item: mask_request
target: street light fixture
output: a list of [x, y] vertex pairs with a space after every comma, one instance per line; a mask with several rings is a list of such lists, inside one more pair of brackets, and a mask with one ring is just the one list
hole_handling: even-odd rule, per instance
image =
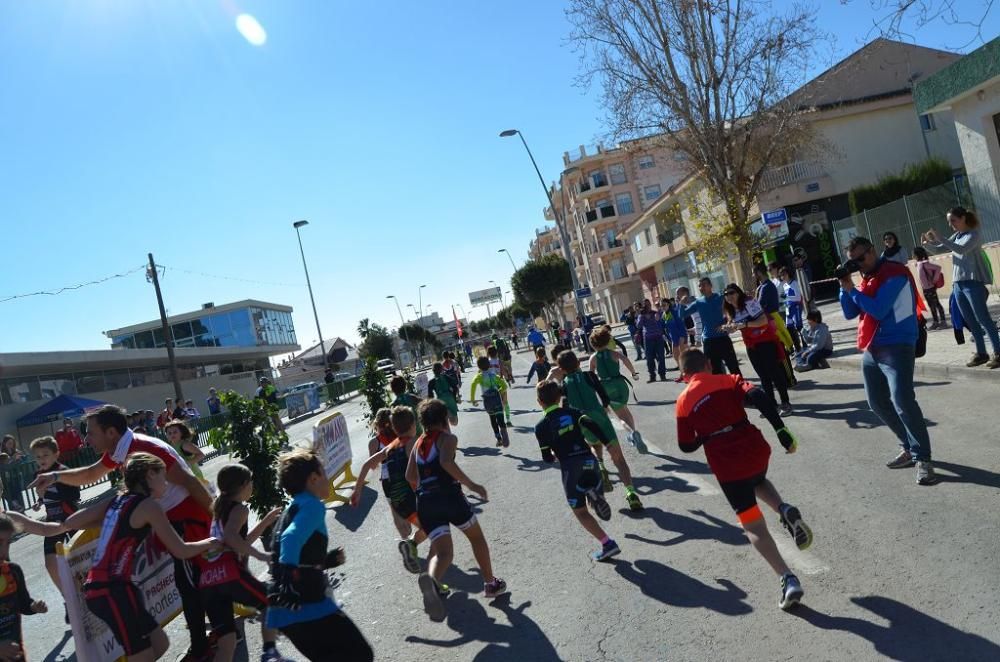
[[500, 248], [502, 249], [498, 249], [498, 253], [502, 253], [506, 254], [511, 263], [512, 267], [515, 272], [517, 271], [517, 267], [509, 251], [505, 248]]
[[297, 236], [304, 269], [307, 282], [307, 286], [313, 311], [322, 354], [323, 356], [324, 370], [330, 370], [328, 357], [325, 350], [325, 345], [321, 330], [307, 266], [300, 234], [300, 228], [308, 224], [308, 220], [300, 220], [293, 223]]
[[[500, 132], [500, 137], [510, 137], [517, 135], [520, 139], [530, 159], [545, 193], [556, 220], [556, 224], [559, 230], [562, 244], [564, 258], [569, 266], [572, 285], [574, 290], [573, 297], [578, 316], [583, 318], [584, 312], [582, 301], [576, 296], [576, 292], [580, 287], [569, 246], [569, 242], [565, 220], [565, 206], [557, 213], [552, 198], [551, 193], [542, 176], [532, 153], [520, 131], [516, 129], [511, 129]], [[562, 190], [562, 177], [559, 184]]]
[[410, 341], [409, 341], [407, 332], [405, 327], [405, 323], [401, 309], [399, 305], [398, 300], [394, 295], [387, 295], [386, 298], [393, 300], [397, 308], [398, 313], [401, 321], [401, 328], [403, 333], [403, 337], [408, 349], [411, 349]]
[[420, 324], [420, 320], [423, 316], [422, 295], [422, 291], [427, 285], [423, 284], [418, 287], [418, 297], [419, 311], [418, 315], [417, 324], [423, 326]]

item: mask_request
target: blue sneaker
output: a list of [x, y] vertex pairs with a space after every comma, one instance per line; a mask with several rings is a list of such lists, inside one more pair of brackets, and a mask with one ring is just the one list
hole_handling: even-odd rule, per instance
[[602, 549], [592, 552], [590, 556], [594, 562], [599, 562], [606, 561], [619, 554], [620, 554], [620, 549], [613, 539], [609, 539], [606, 544], [602, 545]]
[[635, 430], [630, 434], [629, 440], [636, 449], [639, 454], [648, 454], [648, 448], [643, 439], [639, 431]]

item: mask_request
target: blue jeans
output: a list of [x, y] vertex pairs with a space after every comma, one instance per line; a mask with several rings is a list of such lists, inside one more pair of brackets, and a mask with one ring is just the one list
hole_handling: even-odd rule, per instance
[[985, 355], [986, 351], [984, 339], [984, 333], [989, 336], [994, 354], [1000, 354], [1000, 335], [990, 315], [986, 302], [988, 291], [986, 287], [982, 282], [971, 280], [963, 280], [954, 282], [953, 287], [958, 305], [965, 322], [968, 326], [976, 346], [976, 352], [981, 355]]
[[890, 345], [870, 348], [864, 353], [862, 364], [864, 385], [868, 403], [873, 412], [889, 427], [899, 440], [901, 448], [907, 451], [918, 461], [931, 461], [931, 445], [924, 417], [915, 397], [913, 381], [915, 358], [915, 349], [913, 345]]
[[663, 336], [644, 337], [644, 347], [646, 358], [647, 368], [649, 373], [650, 379], [654, 379], [656, 371], [661, 378], [665, 378], [666, 373], [665, 358], [665, 346]]

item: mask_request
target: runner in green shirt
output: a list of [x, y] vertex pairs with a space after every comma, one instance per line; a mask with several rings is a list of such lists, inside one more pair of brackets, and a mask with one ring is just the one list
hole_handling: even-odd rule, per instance
[[640, 454], [646, 454], [648, 450], [635, 424], [635, 420], [627, 405], [630, 392], [630, 384], [626, 377], [621, 374], [620, 365], [624, 364], [634, 378], [639, 377], [633, 365], [625, 355], [608, 347], [613, 340], [610, 326], [604, 325], [593, 332], [590, 337], [590, 343], [595, 352], [590, 358], [589, 369], [597, 374], [610, 400], [610, 407], [624, 424], [628, 430], [627, 438]]

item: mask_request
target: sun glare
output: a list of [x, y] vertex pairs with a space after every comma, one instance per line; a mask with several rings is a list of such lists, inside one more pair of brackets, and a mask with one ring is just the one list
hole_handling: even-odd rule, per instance
[[239, 32], [251, 45], [258, 46], [262, 46], [267, 41], [267, 34], [256, 18], [249, 14], [244, 13], [236, 17], [236, 27]]

